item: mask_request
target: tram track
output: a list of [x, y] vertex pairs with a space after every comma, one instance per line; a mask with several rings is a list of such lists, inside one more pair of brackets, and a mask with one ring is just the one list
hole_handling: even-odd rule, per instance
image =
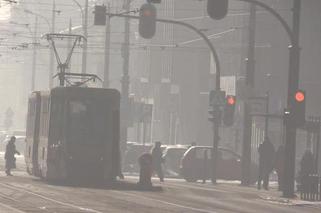
[[0, 191], [0, 203], [7, 208], [15, 209], [17, 212], [32, 213], [41, 213], [45, 212], [52, 213], [62, 212], [66, 213], [77, 212], [82, 213], [80, 212], [97, 213], [104, 213], [99, 211], [92, 209], [65, 202], [46, 196], [36, 192], [33, 192], [22, 187], [18, 187], [7, 183], [7, 184], [0, 183], [3, 190]]

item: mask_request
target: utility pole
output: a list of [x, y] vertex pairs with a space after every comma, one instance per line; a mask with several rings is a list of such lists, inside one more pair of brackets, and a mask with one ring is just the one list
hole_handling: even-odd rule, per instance
[[[295, 105], [295, 99], [291, 97], [293, 97], [299, 86], [300, 57], [300, 48], [299, 44], [300, 32], [300, 26], [301, 0], [293, 0], [293, 18], [292, 25], [293, 23], [292, 34], [292, 46], [290, 46], [290, 62], [289, 66], [288, 87], [288, 92], [287, 105], [290, 112], [290, 116], [293, 116], [292, 111]], [[285, 181], [284, 186], [283, 197], [290, 198], [295, 196], [294, 192], [295, 174], [295, 166], [296, 144], [296, 125], [291, 122], [291, 119], [285, 119], [285, 133], [286, 137], [285, 150]]]
[[[66, 54], [68, 55], [71, 48], [71, 40], [69, 37], [68, 40]], [[68, 34], [71, 35], [72, 33], [72, 20], [70, 17], [69, 23], [69, 27]], [[68, 67], [66, 71], [67, 73], [68, 71], [71, 72], [71, 60], [70, 58], [70, 62]]]
[[[121, 149], [122, 153], [125, 150], [127, 142], [127, 130], [128, 126], [129, 100], [129, 85], [130, 81], [129, 76], [129, 66], [130, 54], [129, 50], [130, 38], [130, 19], [126, 16], [124, 20], [125, 21], [124, 32], [124, 41], [122, 49], [123, 63], [123, 74], [121, 82], [121, 95], [122, 111], [123, 109], [122, 116], [123, 114], [121, 129]], [[124, 0], [124, 8], [126, 13], [130, 13], [130, 6], [131, 0]]]
[[86, 73], [87, 65], [87, 59], [88, 35], [88, 0], [85, 0], [85, 17], [83, 17], [83, 24], [84, 38], [85, 36], [86, 40], [84, 40], [82, 56], [82, 73], [84, 74]]
[[37, 38], [38, 22], [38, 18], [39, 17], [35, 16], [34, 34], [33, 43], [33, 54], [32, 65], [31, 82], [31, 91], [34, 91], [35, 89], [35, 85], [36, 69], [36, 64], [37, 52], [37, 48], [36, 46], [38, 42], [37, 43]]
[[[49, 88], [50, 90], [53, 86], [53, 82], [54, 68], [54, 52], [51, 46], [50, 49], [50, 57], [49, 64], [50, 62], [49, 73]], [[56, 10], [56, 5], [55, 0], [53, 0], [52, 14], [51, 29], [51, 33], [54, 33], [55, 31], [55, 24]]]
[[[110, 55], [110, 32], [111, 32], [110, 28], [111, 26], [110, 21], [110, 17], [108, 14], [107, 17], [105, 29], [105, 52], [104, 57], [105, 55], [104, 64], [104, 74], [103, 87], [105, 88], [109, 88], [109, 73]], [[109, 14], [110, 12], [110, 5], [108, 2], [108, 6], [107, 10]], [[107, 1], [106, 2], [107, 4]]]
[[[251, 170], [251, 147], [252, 125], [251, 106], [250, 102], [249, 97], [245, 97], [248, 99], [244, 103], [244, 110], [243, 129], [243, 133], [242, 156], [242, 177], [241, 184], [246, 186], [250, 184]], [[248, 92], [252, 95], [254, 90], [255, 80], [255, 46], [256, 24], [256, 8], [255, 4], [250, 4], [249, 31], [249, 39], [248, 54], [246, 62], [246, 86]]]

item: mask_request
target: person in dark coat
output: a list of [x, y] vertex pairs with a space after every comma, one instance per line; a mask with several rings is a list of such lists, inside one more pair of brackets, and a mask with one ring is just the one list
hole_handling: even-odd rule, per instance
[[156, 143], [155, 141], [155, 145], [152, 150], [152, 158], [153, 170], [158, 176], [161, 182], [164, 182], [164, 176], [162, 168], [162, 164], [164, 161], [164, 159], [162, 157], [161, 142], [157, 141]]
[[269, 138], [266, 137], [263, 143], [261, 144], [260, 145], [258, 149], [259, 155], [259, 170], [258, 185], [258, 189], [261, 189], [261, 182], [263, 179], [263, 188], [267, 190], [268, 190], [269, 180], [269, 176], [272, 171], [274, 166], [274, 162], [275, 150], [273, 145], [270, 141]]
[[139, 157], [138, 161], [140, 166], [140, 172], [138, 185], [141, 187], [146, 188], [151, 188], [152, 186], [151, 178], [153, 170], [152, 159], [152, 155], [149, 153], [144, 153]]
[[11, 172], [11, 168], [12, 169], [16, 168], [16, 161], [15, 154], [21, 155], [20, 154], [16, 149], [15, 144], [15, 140], [16, 140], [15, 136], [12, 136], [8, 143], [6, 147], [5, 157], [5, 161], [6, 171], [7, 176], [12, 176]]
[[285, 152], [285, 148], [283, 144], [281, 144], [278, 149], [276, 153], [275, 162], [275, 168], [278, 178], [278, 190], [281, 191], [282, 191], [284, 183], [284, 170]]
[[302, 184], [304, 181], [304, 179], [308, 178], [307, 177], [315, 172], [314, 169], [314, 157], [312, 152], [310, 151], [312, 150], [307, 149], [302, 157], [301, 161], [300, 162], [299, 180]]

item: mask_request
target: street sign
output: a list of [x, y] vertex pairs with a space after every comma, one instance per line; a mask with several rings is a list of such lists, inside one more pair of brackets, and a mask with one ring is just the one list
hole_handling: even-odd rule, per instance
[[209, 104], [210, 106], [214, 107], [217, 106], [215, 107], [225, 106], [226, 101], [225, 97], [226, 99], [226, 92], [224, 91], [211, 90], [210, 92], [209, 99]]

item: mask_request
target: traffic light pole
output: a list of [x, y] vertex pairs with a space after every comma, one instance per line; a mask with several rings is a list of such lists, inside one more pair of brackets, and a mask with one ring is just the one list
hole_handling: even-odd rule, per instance
[[[293, 17], [293, 40], [292, 45], [290, 48], [290, 63], [289, 67], [288, 88], [288, 94], [287, 105], [289, 110], [293, 109], [295, 104], [293, 97], [299, 86], [300, 55], [299, 39], [300, 29], [300, 18], [301, 4], [301, 0], [294, 0]], [[285, 179], [283, 195], [285, 197], [290, 198], [295, 196], [294, 190], [295, 176], [295, 166], [296, 144], [296, 131], [297, 127], [293, 123], [289, 121], [291, 119], [286, 119], [286, 125], [285, 129], [286, 133], [285, 154], [285, 172], [284, 170]], [[290, 115], [291, 117], [291, 110]]]
[[[123, 45], [121, 51], [122, 51], [123, 61], [123, 75], [121, 81], [121, 114], [122, 114], [120, 134], [121, 146], [121, 153], [123, 154], [126, 148], [127, 142], [128, 127], [129, 109], [129, 86], [130, 82], [129, 71], [129, 67], [130, 53], [129, 49], [130, 39], [130, 19], [129, 17], [125, 17], [124, 36], [124, 40]], [[126, 13], [130, 13], [130, 8], [131, 0], [124, 0], [124, 9]], [[110, 20], [111, 16], [109, 16]]]
[[[300, 24], [301, 0], [293, 0], [294, 4], [293, 11], [293, 26], [292, 30], [285, 20], [274, 9], [263, 3], [257, 0], [237, 0], [239, 1], [251, 3], [261, 7], [265, 9], [278, 19], [286, 31], [291, 41], [290, 50], [289, 70], [288, 77], [288, 89], [287, 106], [289, 110], [293, 109], [295, 103], [294, 102], [293, 96], [298, 88], [299, 81], [300, 59], [300, 49], [299, 44]], [[286, 138], [285, 151], [285, 178], [286, 182], [284, 183], [283, 196], [287, 198], [291, 198], [295, 196], [294, 191], [295, 164], [296, 142], [296, 126], [289, 121], [292, 119], [285, 119], [285, 134]], [[290, 112], [289, 116], [293, 116]]]
[[[201, 31], [192, 25], [180, 21], [164, 19], [156, 19], [156, 22], [174, 24], [186, 27], [195, 32], [203, 39], [210, 49], [211, 52], [215, 61], [216, 69], [216, 78], [215, 87], [216, 91], [220, 91], [220, 78], [221, 72], [218, 54], [217, 53], [213, 45], [207, 36]], [[219, 135], [220, 117], [221, 112], [217, 109], [215, 109], [217, 115], [213, 122], [213, 155], [212, 162], [213, 166], [212, 171], [212, 177], [211, 179], [214, 184], [216, 183], [217, 175], [216, 176], [217, 161], [216, 157], [218, 156]], [[110, 17], [116, 16], [117, 17], [122, 17], [130, 19], [137, 19], [141, 18], [139, 16], [135, 16], [119, 14], [115, 14], [107, 13]]]
[[[104, 59], [104, 76], [103, 87], [105, 88], [109, 88], [109, 81], [110, 81], [109, 77], [109, 73], [110, 55], [110, 30], [111, 26], [110, 22], [110, 18], [108, 15], [107, 17], [105, 29], [105, 42]], [[110, 4], [106, 4], [108, 5], [107, 9], [109, 9], [106, 11], [110, 12]]]
[[[244, 108], [243, 131], [242, 155], [242, 175], [241, 184], [247, 187], [250, 183], [251, 171], [251, 147], [252, 125], [251, 106], [250, 100], [246, 99], [244, 102]], [[250, 7], [249, 28], [249, 38], [248, 53], [246, 67], [246, 85], [250, 91], [254, 91], [255, 67], [255, 48], [256, 14], [256, 6], [252, 3]]]

